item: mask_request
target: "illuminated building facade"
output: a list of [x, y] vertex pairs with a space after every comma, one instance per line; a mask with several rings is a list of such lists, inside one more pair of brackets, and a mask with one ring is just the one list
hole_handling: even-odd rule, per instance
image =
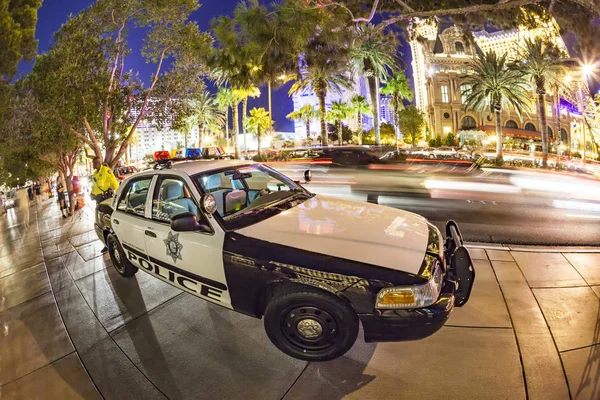
[[[542, 35], [552, 40], [565, 54], [569, 53], [555, 23], [551, 22], [542, 25], [536, 29], [527, 29], [523, 28], [496, 32], [477, 31], [472, 33], [472, 40], [467, 40], [463, 31], [455, 25], [431, 24], [420, 21], [414, 21], [415, 39], [410, 41], [413, 59], [412, 64], [416, 106], [425, 113], [428, 128], [432, 135], [445, 137], [450, 133], [460, 136], [462, 143], [466, 139], [475, 140], [479, 146], [495, 139], [495, 117], [487, 111], [482, 112], [467, 110], [465, 104], [470, 87], [464, 83], [467, 79], [470, 72], [470, 65], [479, 51], [486, 52], [492, 51], [500, 55], [508, 54], [508, 60], [515, 60], [526, 39], [533, 39]], [[548, 131], [551, 143], [550, 150], [555, 150], [554, 143], [565, 142], [570, 134], [574, 152], [583, 140], [581, 113], [577, 104], [557, 94], [558, 90], [548, 90], [546, 97]], [[522, 148], [525, 142], [541, 142], [539, 115], [536, 107], [535, 94], [532, 89], [530, 111], [519, 117], [513, 109], [503, 110], [501, 122], [506, 139], [519, 143]], [[587, 89], [587, 84], [579, 72], [574, 70], [571, 77]]]

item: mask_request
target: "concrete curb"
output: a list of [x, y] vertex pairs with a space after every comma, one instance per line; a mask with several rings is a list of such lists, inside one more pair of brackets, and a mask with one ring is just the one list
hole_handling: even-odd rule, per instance
[[488, 250], [509, 251], [530, 252], [545, 253], [600, 253], [600, 247], [593, 247], [583, 246], [579, 247], [575, 246], [556, 246], [552, 247], [529, 245], [510, 245], [491, 243], [469, 242], [465, 242], [465, 246], [469, 248], [488, 249]]

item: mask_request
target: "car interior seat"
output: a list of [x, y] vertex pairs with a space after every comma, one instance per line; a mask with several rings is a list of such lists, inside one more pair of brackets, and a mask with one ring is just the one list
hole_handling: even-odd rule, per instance
[[243, 209], [247, 206], [247, 193], [243, 190], [234, 190], [226, 193], [224, 200], [225, 206], [224, 215], [228, 215], [239, 211]]

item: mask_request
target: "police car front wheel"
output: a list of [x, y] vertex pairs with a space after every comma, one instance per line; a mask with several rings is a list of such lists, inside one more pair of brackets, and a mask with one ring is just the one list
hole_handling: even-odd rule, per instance
[[127, 277], [131, 277], [137, 273], [138, 268], [131, 264], [126, 257], [123, 249], [116, 236], [112, 234], [108, 234], [106, 242], [108, 249], [111, 261], [114, 267], [122, 276]]
[[308, 361], [327, 361], [343, 355], [352, 347], [357, 337], [359, 325], [358, 318], [353, 309], [343, 300], [332, 294], [315, 289], [304, 289], [284, 292], [271, 299], [265, 311], [265, 329], [270, 339], [276, 347], [292, 357]]

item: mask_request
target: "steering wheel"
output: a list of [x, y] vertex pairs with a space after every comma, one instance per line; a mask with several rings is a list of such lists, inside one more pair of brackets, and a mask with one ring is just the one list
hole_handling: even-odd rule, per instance
[[266, 195], [272, 192], [271, 191], [271, 190], [267, 187], [261, 188], [258, 192], [256, 197], [261, 197]]

